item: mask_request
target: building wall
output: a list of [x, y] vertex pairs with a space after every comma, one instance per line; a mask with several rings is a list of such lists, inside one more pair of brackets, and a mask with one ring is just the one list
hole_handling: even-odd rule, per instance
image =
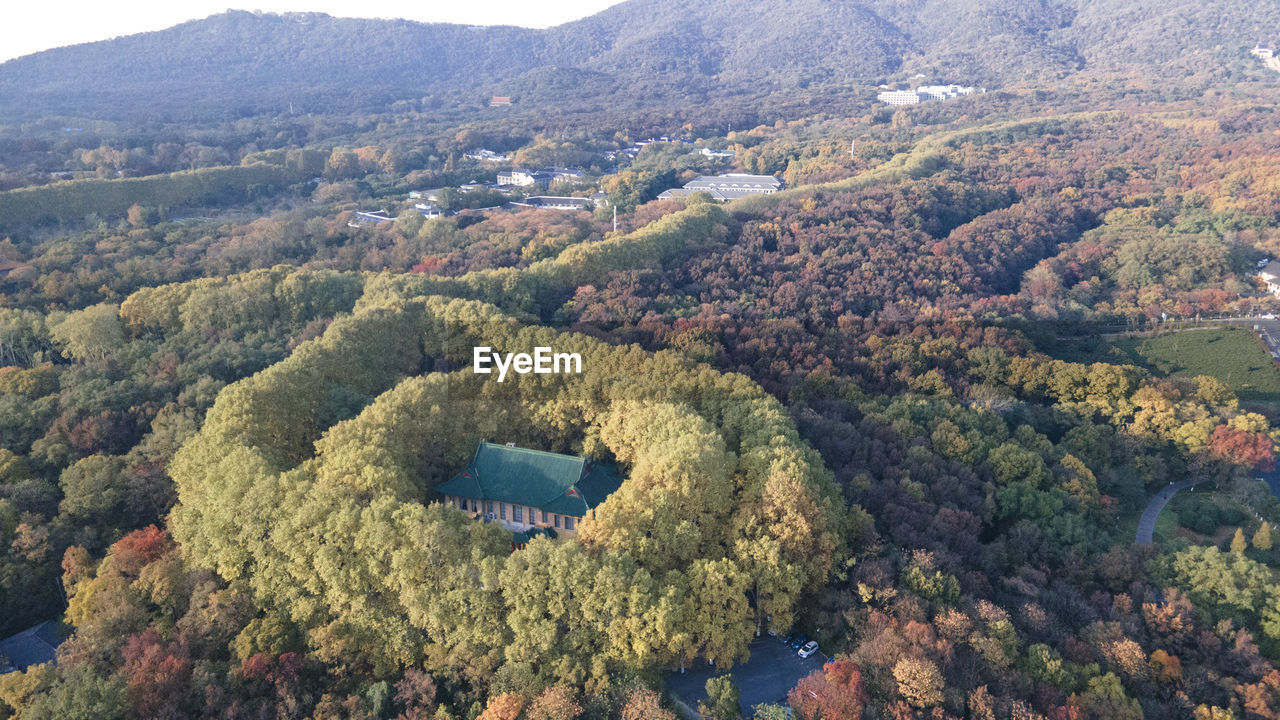
[[[445, 496], [445, 504], [460, 509], [474, 517], [487, 517], [491, 511], [494, 519], [508, 529], [514, 531], [524, 531], [534, 528], [551, 528], [556, 530], [558, 534], [576, 534], [581, 517], [549, 513], [533, 507], [490, 500], [475, 500], [453, 496]], [[516, 520], [516, 509], [519, 509], [520, 520]]]
[[918, 104], [921, 100], [920, 95], [914, 92], [908, 91], [890, 91], [881, 93], [876, 97], [880, 101], [893, 106], [909, 105]]

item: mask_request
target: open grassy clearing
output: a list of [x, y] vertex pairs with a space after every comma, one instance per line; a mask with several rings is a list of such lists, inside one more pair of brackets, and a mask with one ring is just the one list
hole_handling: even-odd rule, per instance
[[1257, 339], [1250, 331], [1240, 328], [1219, 328], [1174, 332], [1156, 336], [1113, 338], [1064, 346], [1058, 355], [1064, 359], [1082, 362], [1103, 362], [1135, 365], [1160, 376], [1175, 375], [1189, 377], [1208, 375], [1223, 381], [1245, 402], [1265, 405], [1280, 410], [1280, 371]]

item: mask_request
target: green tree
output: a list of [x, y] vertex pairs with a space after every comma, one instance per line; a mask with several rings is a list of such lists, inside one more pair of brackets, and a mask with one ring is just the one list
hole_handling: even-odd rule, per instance
[[786, 705], [770, 704], [758, 704], [753, 707], [753, 713], [752, 717], [758, 720], [792, 720], [792, 715], [790, 710]]
[[101, 360], [124, 346], [126, 338], [118, 313], [118, 306], [110, 304], [99, 304], [69, 314], [50, 326], [50, 335], [66, 357], [81, 361]]
[[155, 218], [155, 212], [151, 209], [136, 203], [127, 210], [126, 218], [129, 224], [135, 228], [142, 228], [148, 226], [154, 222]]
[[462, 195], [457, 189], [450, 187], [446, 187], [439, 190], [437, 194], [436, 204], [441, 208], [445, 210], [454, 210], [462, 207]]
[[708, 679], [705, 684], [707, 696], [706, 700], [700, 704], [699, 711], [703, 716], [715, 720], [737, 720], [741, 717], [740, 700], [741, 692], [734, 682], [732, 675], [724, 675]]
[[942, 676], [935, 663], [926, 658], [914, 658], [908, 657], [900, 660], [893, 666], [892, 673], [897, 685], [899, 693], [910, 705], [921, 708], [933, 706], [942, 702], [944, 682]]
[[1115, 674], [1109, 672], [1104, 675], [1090, 679], [1085, 693], [1071, 697], [1088, 713], [1088, 717], [1110, 720], [1141, 720], [1144, 716], [1142, 708], [1138, 701], [1128, 696], [1122, 683]]
[[1255, 533], [1252, 538], [1252, 544], [1254, 548], [1265, 551], [1272, 549], [1272, 532], [1271, 527], [1268, 521], [1263, 521]]
[[126, 712], [127, 705], [125, 679], [119, 674], [101, 675], [86, 665], [72, 670], [46, 692], [35, 695], [25, 709], [22, 718], [58, 718], [62, 720], [123, 720], [131, 715]]
[[395, 224], [398, 231], [405, 237], [413, 237], [417, 235], [427, 220], [417, 209], [410, 208], [403, 211], [398, 215]]
[[694, 559], [711, 555], [714, 548], [722, 545], [728, 517], [733, 509], [733, 486], [729, 474], [735, 462], [725, 451], [723, 439], [707, 421], [683, 406], [620, 403], [601, 425], [601, 439], [621, 461], [632, 467], [627, 482], [607, 499], [583, 525], [580, 534], [584, 543], [597, 543], [635, 557], [650, 573], [661, 574], [670, 569], [687, 567]]
[[53, 683], [56, 673], [53, 664], [43, 664], [30, 667], [25, 671], [19, 671], [0, 675], [0, 717], [20, 716], [39, 694], [46, 692]]
[[541, 668], [555, 681], [571, 682], [590, 675], [594, 658], [606, 649], [600, 646], [602, 638], [583, 622], [583, 600], [593, 594], [592, 586], [598, 562], [585, 552], [580, 544], [554, 542], [539, 538], [529, 543], [525, 550], [510, 557], [501, 570], [500, 583], [507, 608], [506, 621], [512, 635], [505, 649], [508, 660]]
[[64, 496], [59, 509], [63, 514], [78, 524], [96, 524], [107, 527], [122, 519], [123, 506], [127, 493], [127, 482], [124, 476], [124, 462], [122, 458], [93, 455], [80, 460], [62, 472], [59, 482]]

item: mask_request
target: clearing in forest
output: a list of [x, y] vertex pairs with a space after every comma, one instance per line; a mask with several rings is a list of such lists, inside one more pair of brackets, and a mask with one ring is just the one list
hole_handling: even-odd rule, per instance
[[1231, 388], [1243, 402], [1268, 405], [1272, 409], [1280, 409], [1280, 371], [1252, 332], [1242, 328], [1220, 328], [1175, 332], [1147, 337], [1112, 338], [1100, 343], [1085, 357], [1070, 358], [1077, 361], [1129, 364], [1144, 368], [1158, 376], [1175, 375], [1189, 377], [1208, 375], [1219, 379]]

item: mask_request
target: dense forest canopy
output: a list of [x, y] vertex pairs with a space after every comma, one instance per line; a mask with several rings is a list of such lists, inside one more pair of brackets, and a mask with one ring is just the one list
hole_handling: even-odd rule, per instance
[[[156, 33], [43, 53], [0, 66], [0, 303], [0, 638], [52, 620], [58, 661], [0, 674], [0, 718], [224, 718], [522, 720], [717, 718], [1056, 720], [1250, 720], [1280, 716], [1280, 503], [1274, 494], [1280, 375], [1267, 338], [1280, 336], [1280, 303], [1256, 272], [1280, 254], [1280, 117], [1272, 101], [1280, 75], [1247, 52], [1267, 31], [1265, 5], [1228, 2], [896, 2], [694, 3], [638, 0], [545, 32], [231, 12]], [[624, 479], [570, 534], [527, 540], [443, 502], [439, 491], [485, 439], [615, 464]], [[778, 648], [770, 633], [811, 637], [823, 653], [760, 707], [739, 707], [755, 689], [736, 676]], [[517, 353], [540, 346], [581, 354], [581, 374], [518, 376], [499, 383], [470, 369], [475, 346]], [[719, 204], [706, 194], [660, 201], [661, 191], [725, 171], [776, 176], [784, 190]], [[902, 107], [872, 104], [877, 85], [937, 81], [991, 84], [989, 93]], [[497, 185], [515, 166], [561, 171], [546, 189]], [[508, 204], [539, 192], [575, 197], [584, 209], [548, 210]], [[677, 689], [680, 671], [724, 670], [695, 698]]]

